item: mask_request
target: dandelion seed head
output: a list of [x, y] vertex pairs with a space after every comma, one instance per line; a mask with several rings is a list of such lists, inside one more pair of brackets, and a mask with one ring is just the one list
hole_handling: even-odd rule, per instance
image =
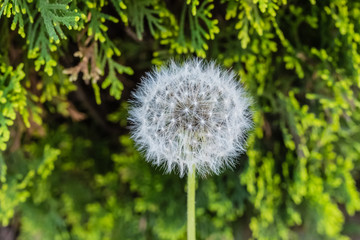
[[138, 147], [146, 153], [146, 159], [154, 165], [164, 167], [167, 172], [177, 171], [181, 177], [194, 169], [201, 175], [212, 174], [219, 174], [224, 168], [234, 166], [235, 157], [245, 149], [245, 140], [246, 134], [252, 125], [250, 106], [250, 99], [246, 93], [233, 72], [224, 70], [212, 62], [208, 63], [198, 59], [193, 59], [180, 64], [173, 62], [162, 68], [149, 73], [142, 79], [142, 83], [133, 95], [129, 119], [132, 123], [131, 134]]

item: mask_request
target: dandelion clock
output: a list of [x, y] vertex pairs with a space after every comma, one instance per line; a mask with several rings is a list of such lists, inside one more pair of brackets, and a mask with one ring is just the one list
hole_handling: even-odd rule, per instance
[[142, 80], [141, 84], [133, 94], [131, 105], [129, 120], [132, 124], [131, 129], [132, 137], [136, 143], [138, 148], [145, 153], [147, 161], [156, 166], [163, 168], [167, 173], [176, 172], [180, 177], [188, 175], [188, 239], [195, 239], [195, 179], [196, 173], [202, 176], [218, 174], [227, 168], [233, 167], [237, 156], [245, 150], [245, 138], [248, 131], [252, 127], [251, 113], [249, 109], [250, 99], [240, 83], [234, 72], [222, 69], [213, 62], [208, 63], [198, 59], [192, 59], [181, 64], [173, 61], [158, 70], [148, 73]]

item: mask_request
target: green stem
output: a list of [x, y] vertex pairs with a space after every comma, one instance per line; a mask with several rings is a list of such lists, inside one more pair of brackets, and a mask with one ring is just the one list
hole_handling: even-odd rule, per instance
[[189, 170], [188, 177], [188, 181], [187, 210], [187, 240], [195, 240], [196, 238], [195, 216], [195, 193], [196, 177], [195, 179], [196, 173], [195, 168], [190, 172]]

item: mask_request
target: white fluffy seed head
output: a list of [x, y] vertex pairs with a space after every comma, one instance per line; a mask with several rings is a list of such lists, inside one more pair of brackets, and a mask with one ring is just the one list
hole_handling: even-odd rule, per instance
[[181, 177], [194, 169], [202, 176], [213, 173], [218, 174], [225, 168], [234, 166], [234, 159], [237, 155], [245, 150], [245, 137], [252, 124], [250, 107], [250, 100], [233, 72], [222, 69], [213, 62], [208, 63], [198, 59], [193, 59], [180, 64], [173, 61], [159, 70], [155, 70], [143, 77], [142, 83], [134, 93], [130, 111], [131, 133], [139, 149], [145, 152], [147, 161], [157, 166], [164, 167], [167, 172], [177, 171]]

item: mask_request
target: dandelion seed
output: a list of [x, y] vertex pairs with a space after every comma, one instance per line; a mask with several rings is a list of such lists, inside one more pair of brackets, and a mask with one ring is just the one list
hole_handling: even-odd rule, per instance
[[142, 83], [133, 96], [132, 106], [129, 119], [132, 123], [132, 136], [140, 150], [146, 151], [147, 160], [155, 165], [164, 167], [167, 172], [178, 171], [180, 177], [195, 169], [200, 175], [204, 175], [213, 173], [217, 174], [227, 167], [234, 166], [235, 157], [244, 151], [246, 134], [252, 125], [250, 106], [250, 99], [232, 71], [223, 70], [212, 62], [209, 63], [196, 59], [189, 60], [182, 64], [171, 62], [166, 66], [157, 71], [148, 74], [142, 79]]

